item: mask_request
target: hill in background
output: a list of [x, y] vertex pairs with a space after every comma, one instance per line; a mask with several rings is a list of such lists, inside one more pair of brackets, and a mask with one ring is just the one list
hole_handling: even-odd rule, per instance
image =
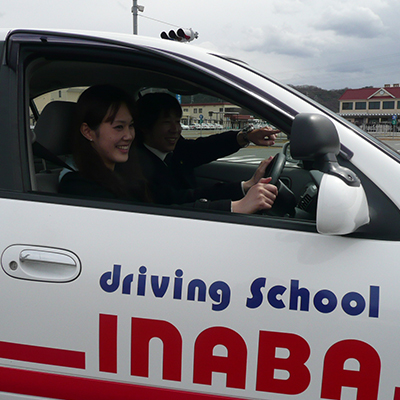
[[[308, 97], [321, 104], [331, 110], [335, 112], [339, 112], [339, 99], [343, 93], [347, 90], [347, 88], [334, 90], [326, 90], [315, 86], [307, 85], [302, 85], [298, 86], [292, 85], [288, 85], [290, 86]], [[197, 95], [186, 96], [182, 96], [182, 104], [201, 103], [199, 104], [218, 102], [223, 100], [216, 97], [211, 96], [203, 94], [195, 94]]]
[[299, 86], [289, 85], [298, 91], [310, 98], [326, 107], [331, 110], [335, 112], [339, 112], [339, 99], [342, 95], [348, 88], [341, 89], [329, 90], [322, 89], [316, 86], [304, 85]]

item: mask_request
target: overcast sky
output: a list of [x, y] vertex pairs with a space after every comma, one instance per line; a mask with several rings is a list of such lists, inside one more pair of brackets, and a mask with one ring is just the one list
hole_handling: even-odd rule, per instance
[[[301, 85], [314, 85], [325, 89], [356, 88], [367, 86], [380, 87], [388, 83], [400, 83], [400, 30], [397, 25], [400, 12], [400, 0], [200, 0], [138, 0], [138, 4], [145, 6], [144, 13], [139, 13], [138, 24], [139, 35], [158, 37], [162, 31], [181, 27], [192, 28], [199, 33], [199, 38], [187, 45], [206, 47], [241, 59], [281, 81], [288, 84]], [[111, 31], [131, 34], [133, 30], [132, 0], [0, 0], [0, 28], [49, 28]]]

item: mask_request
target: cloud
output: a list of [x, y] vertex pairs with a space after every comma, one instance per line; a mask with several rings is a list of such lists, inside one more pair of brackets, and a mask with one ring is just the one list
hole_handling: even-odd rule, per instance
[[265, 54], [276, 53], [274, 54], [288, 55], [304, 58], [319, 56], [320, 48], [323, 44], [320, 37], [304, 32], [301, 34], [291, 29], [282, 29], [272, 26], [262, 28], [246, 28], [243, 32], [243, 36], [247, 39], [238, 41], [235, 43], [235, 47], [239, 48], [247, 52], [259, 51]]
[[221, 53], [221, 49], [212, 42], [206, 41], [208, 42], [202, 42], [198, 44], [195, 42], [192, 44], [195, 46], [201, 47], [207, 49], [207, 50], [216, 52]]
[[294, 14], [299, 13], [304, 9], [304, 5], [302, 1], [300, 0], [274, 0], [272, 3], [272, 10], [275, 15], [280, 14]]
[[[145, 6], [145, 12], [139, 14], [139, 35], [158, 37], [161, 31], [170, 29], [174, 26], [190, 27], [199, 32], [199, 39], [188, 45], [202, 47], [239, 58], [287, 83], [316, 85], [326, 88], [359, 87], [400, 81], [398, 67], [400, 60], [398, 45], [400, 38], [396, 16], [400, 14], [400, 0], [249, 0], [245, 2], [233, 2], [229, 0], [205, 0], [201, 3], [188, 1], [182, 7], [182, 2], [177, 0], [138, 0], [139, 4]], [[101, 30], [132, 34], [132, 0], [70, 0], [62, 2], [51, 0], [4, 0], [0, 12], [1, 26]]]
[[329, 7], [321, 16], [320, 21], [313, 25], [316, 29], [323, 30], [330, 30], [341, 36], [363, 38], [369, 38], [367, 39], [378, 37], [386, 31], [385, 26], [380, 17], [370, 9], [362, 6], [353, 6], [351, 5], [338, 8]]

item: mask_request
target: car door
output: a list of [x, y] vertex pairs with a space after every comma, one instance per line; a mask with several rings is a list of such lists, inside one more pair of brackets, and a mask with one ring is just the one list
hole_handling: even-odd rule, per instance
[[[372, 228], [363, 228], [350, 235], [323, 235], [317, 232], [316, 222], [255, 215], [237, 215], [149, 205], [66, 197], [53, 193], [39, 193], [32, 185], [28, 103], [24, 94], [27, 89], [26, 66], [35, 49], [21, 45], [18, 49], [20, 66], [6, 59], [1, 69], [2, 78], [7, 74], [7, 85], [1, 81], [2, 93], [9, 93], [7, 104], [2, 95], [1, 108], [5, 121], [1, 154], [0, 220], [4, 222], [0, 231], [1, 270], [0, 291], [2, 300], [0, 334], [0, 391], [23, 398], [114, 399], [190, 398], [317, 399], [396, 399], [400, 396], [397, 361], [399, 357], [398, 334], [399, 275], [396, 258], [399, 246], [395, 228], [387, 228], [399, 219], [397, 192], [386, 193], [385, 179], [378, 187], [365, 163], [382, 164], [396, 176], [400, 173], [397, 160], [335, 120], [340, 136], [355, 154], [353, 162], [341, 160], [360, 176], [370, 204]], [[282, 102], [280, 109], [275, 103], [273, 118], [287, 130], [288, 108], [321, 113], [318, 108], [277, 86], [274, 97]], [[42, 49], [40, 57], [65, 61], [62, 45]], [[252, 102], [255, 109], [262, 110], [265, 101], [244, 91], [236, 93], [236, 100]], [[77, 38], [60, 35], [71, 53], [82, 55], [82, 44]], [[234, 100], [237, 82], [221, 75], [220, 79]], [[109, 51], [107, 41], [94, 40], [84, 48]], [[149, 50], [138, 46], [134, 49], [139, 58]], [[167, 50], [163, 59], [163, 63], [174, 63]], [[109, 54], [126, 57], [127, 48]], [[231, 74], [241, 73], [239, 67], [232, 67]], [[244, 70], [242, 80], [251, 73]], [[203, 59], [202, 68], [210, 68]]]

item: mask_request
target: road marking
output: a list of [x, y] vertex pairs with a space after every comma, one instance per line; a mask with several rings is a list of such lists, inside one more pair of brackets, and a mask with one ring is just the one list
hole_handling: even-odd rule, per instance
[[263, 159], [263, 158], [255, 156], [256, 155], [246, 155], [242, 156], [238, 156], [226, 157], [218, 159], [218, 161], [222, 161], [234, 163], [242, 163], [255, 164], [259, 164]]

